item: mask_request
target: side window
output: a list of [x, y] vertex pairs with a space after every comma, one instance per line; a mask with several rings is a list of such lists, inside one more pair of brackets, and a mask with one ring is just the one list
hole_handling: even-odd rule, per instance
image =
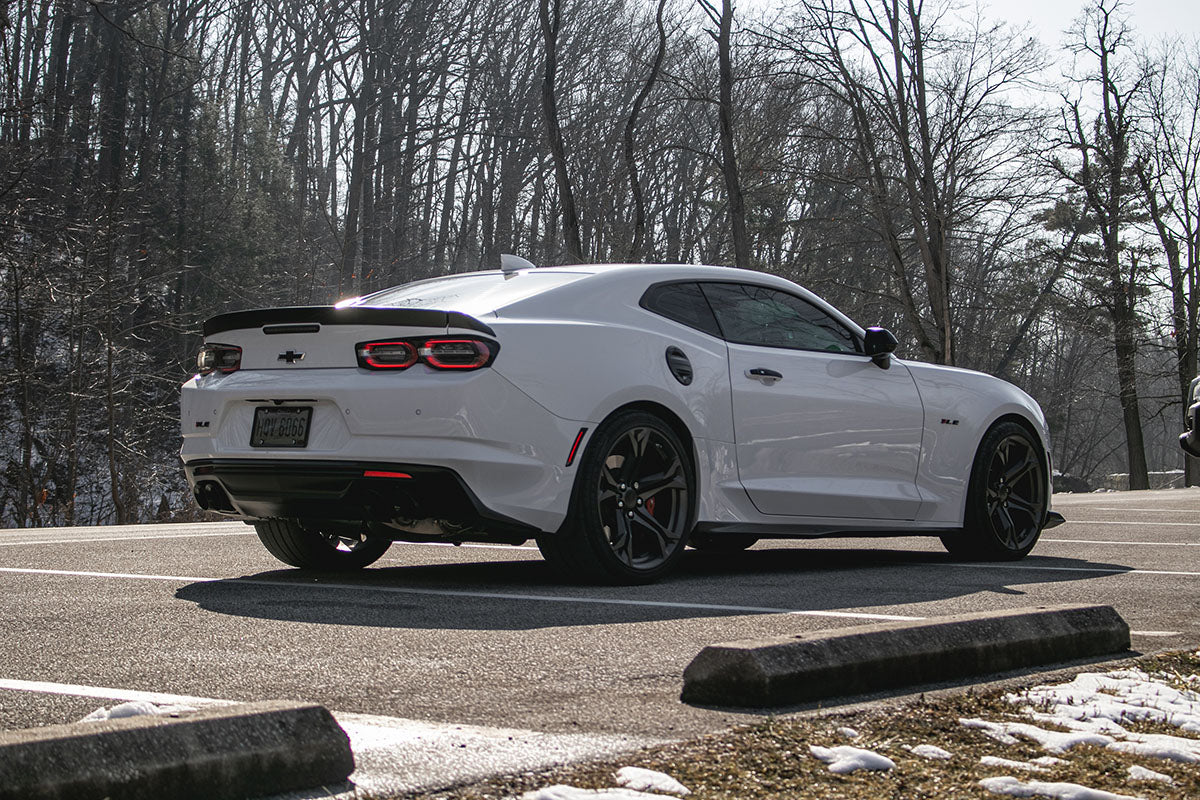
[[807, 350], [854, 353], [859, 351], [856, 338], [847, 328], [811, 303], [782, 291], [753, 285], [726, 283], [703, 283], [703, 290], [716, 314], [725, 338], [733, 343]]
[[697, 283], [671, 283], [652, 286], [647, 290], [640, 301], [640, 305], [650, 311], [677, 322], [717, 337], [721, 336], [719, 327], [707, 300]]

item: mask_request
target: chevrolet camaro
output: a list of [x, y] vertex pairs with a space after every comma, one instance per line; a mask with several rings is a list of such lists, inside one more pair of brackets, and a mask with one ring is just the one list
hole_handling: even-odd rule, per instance
[[540, 268], [506, 255], [502, 269], [421, 280], [328, 306], [271, 308], [221, 314], [205, 322], [197, 372], [181, 389], [182, 461], [199, 507], [253, 524], [265, 548], [289, 566], [321, 570], [357, 569], [376, 561], [394, 541], [536, 543], [548, 562], [573, 580], [616, 583], [650, 582], [671, 571], [688, 547], [730, 553], [763, 538], [934, 535], [956, 558], [989, 560], [1020, 559], [1032, 549], [1043, 529], [1062, 520], [1050, 510], [1051, 476], [1046, 422], [1037, 403], [1016, 386], [985, 374], [897, 358], [897, 339], [884, 328], [862, 328], [819, 297], [779, 276], [728, 268], [684, 265], [601, 265]]

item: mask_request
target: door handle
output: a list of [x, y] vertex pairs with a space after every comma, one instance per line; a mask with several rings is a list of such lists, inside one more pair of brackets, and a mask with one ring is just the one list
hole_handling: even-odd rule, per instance
[[763, 368], [753, 368], [745, 371], [746, 377], [762, 382], [764, 385], [769, 386], [782, 379], [783, 375], [774, 370]]

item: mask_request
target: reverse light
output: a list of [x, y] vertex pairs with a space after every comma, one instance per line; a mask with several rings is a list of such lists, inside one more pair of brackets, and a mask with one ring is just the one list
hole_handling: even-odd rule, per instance
[[417, 348], [412, 344], [405, 341], [385, 341], [362, 343], [356, 346], [356, 350], [360, 366], [373, 369], [406, 369], [416, 363], [418, 359]]
[[205, 375], [215, 372], [226, 373], [231, 373], [239, 369], [242, 353], [241, 348], [237, 346], [213, 343], [206, 343], [201, 347], [197, 357], [197, 367], [200, 374]]

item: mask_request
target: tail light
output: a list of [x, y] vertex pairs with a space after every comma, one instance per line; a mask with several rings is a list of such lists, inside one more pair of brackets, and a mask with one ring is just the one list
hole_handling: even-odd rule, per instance
[[362, 343], [356, 346], [357, 355], [360, 366], [372, 369], [405, 369], [416, 363], [418, 359], [417, 349], [411, 343], [404, 341], [385, 341], [379, 342]]
[[197, 367], [201, 375], [206, 375], [214, 372], [231, 373], [239, 369], [242, 353], [241, 347], [223, 344], [207, 343], [201, 347], [197, 357]]
[[436, 338], [421, 338], [367, 342], [356, 344], [356, 352], [359, 366], [371, 370], [393, 369], [402, 370], [421, 362], [436, 370], [461, 370], [468, 371], [490, 366], [499, 350], [499, 343], [474, 337]]
[[487, 344], [477, 339], [432, 339], [426, 341], [419, 350], [421, 358], [429, 365], [438, 369], [478, 369], [491, 361], [491, 351]]

